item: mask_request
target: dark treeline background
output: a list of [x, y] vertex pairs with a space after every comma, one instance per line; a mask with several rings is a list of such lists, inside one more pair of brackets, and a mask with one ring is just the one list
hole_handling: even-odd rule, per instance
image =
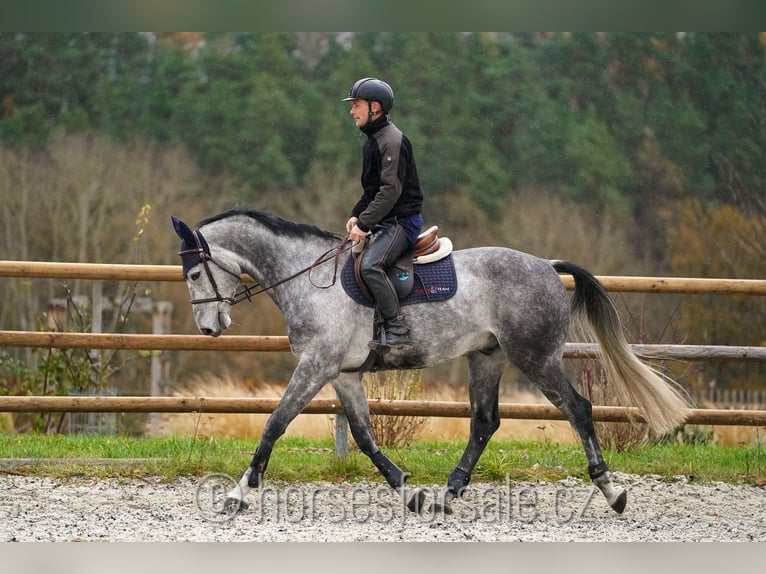
[[[1, 33], [0, 38], [0, 215], [3, 259], [176, 264], [177, 241], [168, 222], [172, 213], [190, 222], [236, 205], [255, 207], [340, 232], [356, 197], [362, 140], [341, 100], [356, 79], [373, 75], [390, 82], [396, 95], [392, 119], [412, 139], [426, 196], [426, 225], [437, 224], [458, 248], [486, 244], [508, 245], [545, 257], [576, 260], [598, 274], [765, 278], [766, 238], [766, 36], [761, 34], [511, 33], [170, 33], [43, 34]], [[763, 345], [766, 307], [760, 297], [619, 296], [633, 339], [667, 343]], [[1, 329], [36, 329], [50, 297], [61, 296], [61, 286], [50, 281], [2, 280]], [[712, 364], [697, 370], [689, 385], [762, 386], [763, 366]], [[235, 333], [281, 334], [281, 317], [266, 300], [235, 311]], [[291, 358], [239, 354], [226, 360], [252, 378], [286, 378]], [[175, 332], [194, 332], [183, 285], [140, 286], [155, 298], [175, 301]], [[177, 358], [176, 372], [183, 375], [222, 364], [205, 352]], [[90, 286], [74, 281], [68, 288], [87, 294]], [[110, 286], [113, 295], [132, 286]], [[133, 329], [146, 331], [137, 317]]]

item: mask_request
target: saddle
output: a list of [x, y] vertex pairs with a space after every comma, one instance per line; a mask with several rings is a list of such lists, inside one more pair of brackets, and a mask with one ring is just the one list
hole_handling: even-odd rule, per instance
[[[401, 306], [429, 302], [444, 301], [454, 296], [458, 288], [455, 268], [452, 255], [452, 242], [447, 238], [438, 238], [438, 227], [434, 226], [422, 233], [416, 242], [386, 273], [395, 287]], [[359, 304], [376, 309], [373, 324], [373, 338], [382, 326], [382, 318], [370, 293], [360, 274], [360, 263], [366, 242], [361, 242], [352, 249], [353, 256], [349, 257], [341, 272], [341, 283], [348, 296]], [[373, 372], [390, 368], [386, 362], [385, 355], [371, 349], [368, 356], [360, 366], [344, 370], [344, 372]]]
[[[438, 226], [433, 226], [419, 235], [417, 240], [410, 249], [405, 252], [394, 265], [387, 270], [387, 274], [396, 291], [400, 301], [407, 299], [413, 292], [415, 285], [415, 277], [419, 275], [415, 271], [415, 266], [425, 265], [443, 260], [451, 254], [453, 246], [449, 238], [439, 238], [438, 233]], [[353, 265], [353, 277], [358, 290], [364, 298], [372, 303], [373, 299], [361, 275], [360, 268], [363, 252], [367, 242], [353, 249], [355, 256], [349, 260], [348, 265]], [[428, 299], [428, 291], [434, 292], [424, 285], [423, 291]], [[454, 271], [450, 261], [449, 267]]]

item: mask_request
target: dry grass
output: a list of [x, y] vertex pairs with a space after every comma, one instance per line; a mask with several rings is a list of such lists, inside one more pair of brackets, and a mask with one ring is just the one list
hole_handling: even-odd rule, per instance
[[[267, 418], [268, 414], [209, 414], [184, 413], [162, 415], [159, 430], [160, 435], [235, 437], [259, 437]], [[211, 376], [194, 378], [183, 389], [173, 394], [181, 396], [236, 397], [282, 397], [286, 383], [259, 383], [250, 385], [231, 376]], [[567, 421], [546, 421], [503, 419], [495, 437], [510, 438], [522, 440], [550, 440], [561, 443], [574, 442], [576, 438]], [[468, 439], [470, 420], [462, 418], [432, 417], [417, 432], [417, 438], [424, 440], [453, 440]], [[330, 415], [303, 415], [298, 416], [288, 428], [286, 436], [320, 439], [333, 437], [334, 417]], [[431, 383], [422, 385], [422, 398], [426, 400], [468, 401], [466, 387]], [[546, 399], [539, 394], [528, 392], [509, 391], [502, 394], [500, 400], [504, 402], [531, 403], [545, 403]], [[328, 386], [321, 391], [317, 398], [336, 398], [333, 389]]]
[[[184, 414], [162, 414], [159, 435], [171, 435], [238, 438], [243, 437], [258, 438], [269, 415], [263, 414]], [[193, 379], [177, 396], [242, 397], [282, 397], [285, 383], [267, 383], [249, 384], [229, 376], [211, 376]], [[579, 442], [567, 421], [548, 421], [504, 419], [494, 438], [525, 440], [548, 440], [558, 443]], [[419, 440], [468, 440], [470, 421], [466, 418], [429, 417], [415, 437]], [[764, 427], [719, 426], [704, 425], [699, 427], [700, 432], [713, 432], [712, 442], [726, 446], [749, 445], [763, 442], [766, 431]], [[299, 416], [288, 428], [286, 436], [320, 439], [333, 437], [334, 419], [332, 415], [304, 415]], [[468, 401], [467, 387], [433, 383], [423, 383], [421, 398], [425, 400]], [[500, 401], [527, 404], [548, 404], [540, 393], [506, 389], [500, 394]], [[336, 398], [331, 387], [325, 387], [317, 398]], [[624, 424], [627, 428], [612, 432], [642, 433], [643, 429]], [[614, 427], [614, 423], [598, 423], [599, 427]], [[705, 404], [698, 408], [715, 408], [715, 405]], [[599, 432], [600, 441], [610, 440]]]
[[[712, 442], [718, 444], [726, 446], [749, 445], [762, 444], [766, 435], [766, 427], [742, 426], [718, 425], [699, 425], [699, 431], [708, 433], [712, 432]], [[707, 401], [703, 401], [696, 405], [696, 408], [702, 408], [719, 409], [723, 407]], [[737, 408], [758, 408], [760, 405], [738, 405]]]
[[766, 436], [766, 427], [738, 426], [702, 425], [699, 430], [713, 433], [712, 441], [716, 444], [727, 446], [746, 445], [751, 445], [763, 443]]
[[[571, 427], [567, 421], [555, 421], [502, 419], [500, 427], [493, 437], [522, 440], [551, 440], [558, 443], [570, 443], [578, 440]], [[420, 436], [424, 438], [442, 440], [468, 439], [470, 428], [470, 419], [464, 418], [431, 417]], [[467, 386], [432, 384], [424, 385], [424, 400], [435, 400], [468, 402]], [[539, 393], [514, 389], [501, 389], [500, 402], [528, 404], [548, 404], [548, 400]]]
[[[182, 413], [180, 414], [162, 414], [159, 435], [173, 435], [234, 438], [241, 437], [259, 437], [268, 418], [269, 414], [211, 414]], [[255, 387], [235, 378], [230, 375], [212, 375], [204, 377], [197, 377], [173, 395], [180, 396], [237, 397], [280, 398], [283, 394], [287, 383], [260, 383]], [[319, 439], [332, 438], [331, 415], [317, 415], [301, 414], [288, 427], [286, 436], [302, 437]], [[335, 394], [331, 387], [325, 387], [316, 398], [335, 398]]]
[[[269, 415], [263, 414], [223, 414], [169, 413], [161, 416], [158, 434], [165, 435], [235, 437], [259, 437]], [[195, 378], [174, 396], [236, 397], [282, 397], [286, 384], [274, 383], [260, 383], [250, 385], [231, 376], [212, 376]], [[495, 437], [524, 440], [550, 440], [563, 443], [577, 441], [573, 432], [567, 421], [546, 421], [503, 419]], [[454, 440], [467, 439], [470, 428], [470, 420], [462, 418], [430, 417], [417, 432], [417, 438], [423, 440]], [[333, 437], [334, 419], [333, 415], [299, 415], [287, 429], [286, 436], [320, 439]], [[468, 395], [465, 386], [429, 383], [423, 385], [422, 398], [426, 400], [467, 401]], [[504, 402], [529, 403], [545, 403], [546, 399], [539, 394], [528, 392], [514, 392], [501, 395], [500, 400]], [[319, 393], [318, 398], [335, 398], [335, 393], [329, 385]]]

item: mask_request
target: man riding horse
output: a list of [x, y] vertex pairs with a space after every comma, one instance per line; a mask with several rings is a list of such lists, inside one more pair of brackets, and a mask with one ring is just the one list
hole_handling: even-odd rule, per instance
[[359, 200], [354, 206], [346, 226], [350, 240], [363, 242], [370, 234], [370, 241], [362, 256], [360, 273], [379, 310], [383, 327], [376, 332], [368, 347], [382, 354], [393, 348], [400, 348], [411, 345], [410, 330], [402, 314], [396, 291], [386, 272], [417, 240], [423, 223], [421, 212], [423, 198], [411, 142], [391, 121], [389, 115], [394, 103], [394, 95], [390, 86], [381, 80], [368, 77], [357, 81], [342, 101], [351, 101], [350, 113], [356, 125], [367, 137], [363, 150], [361, 180], [363, 191]]

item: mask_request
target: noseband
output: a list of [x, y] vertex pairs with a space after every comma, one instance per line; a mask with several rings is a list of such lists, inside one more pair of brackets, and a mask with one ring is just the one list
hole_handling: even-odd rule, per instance
[[[251, 300], [253, 296], [257, 295], [295, 278], [304, 273], [309, 272], [309, 279], [314, 287], [325, 289], [332, 287], [336, 282], [338, 267], [338, 260], [341, 253], [350, 249], [352, 245], [349, 239], [342, 240], [340, 244], [324, 253], [311, 265], [286, 278], [266, 287], [262, 287], [256, 290], [254, 286], [243, 285], [241, 289], [231, 297], [223, 297], [220, 293], [210, 268], [210, 264], [214, 264], [223, 271], [241, 280], [240, 275], [227, 269], [213, 259], [206, 241], [199, 230], [192, 230], [196, 247], [181, 250], [177, 253], [181, 257], [185, 277], [189, 268], [201, 263], [215, 293], [214, 297], [195, 299], [190, 300], [191, 305], [215, 302], [227, 302], [232, 306], [245, 300]], [[334, 259], [335, 267], [332, 282], [325, 286], [318, 286], [311, 280], [310, 273], [316, 266]]]

